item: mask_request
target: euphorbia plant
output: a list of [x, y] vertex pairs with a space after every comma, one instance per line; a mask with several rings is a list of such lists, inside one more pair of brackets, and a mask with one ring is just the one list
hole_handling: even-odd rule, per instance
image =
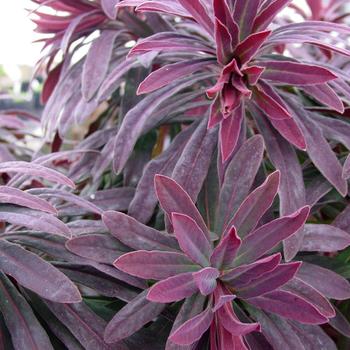
[[349, 55], [344, 1], [307, 1], [311, 10], [298, 17], [289, 17], [288, 6], [296, 9], [296, 3], [286, 0], [34, 0], [33, 18], [46, 46], [36, 68], [45, 78], [42, 99], [45, 105], [41, 118], [44, 136], [36, 149], [29, 148], [30, 134], [25, 113], [16, 118], [11, 111], [1, 119], [1, 163], [0, 213], [3, 230], [0, 241], [0, 293], [5, 296], [0, 303], [0, 347], [12, 349], [165, 349], [169, 350], [238, 349], [347, 349], [350, 326], [346, 316], [349, 305], [349, 207], [347, 201], [349, 171], [350, 127], [348, 121], [350, 97]]

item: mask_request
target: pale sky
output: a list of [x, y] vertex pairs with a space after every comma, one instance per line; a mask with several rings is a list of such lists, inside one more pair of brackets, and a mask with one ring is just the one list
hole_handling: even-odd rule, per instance
[[31, 43], [38, 37], [32, 32], [35, 26], [30, 20], [25, 9], [31, 7], [31, 2], [28, 0], [8, 0], [0, 12], [0, 64], [23, 64], [34, 65], [40, 54], [40, 45]]
[[[25, 64], [32, 65], [36, 62], [40, 55], [40, 44], [32, 44], [33, 40], [37, 39], [38, 35], [33, 32], [35, 26], [29, 19], [25, 8], [33, 8], [30, 0], [8, 0], [0, 12], [0, 64], [11, 65]], [[293, 0], [297, 3], [301, 3], [306, 0]]]

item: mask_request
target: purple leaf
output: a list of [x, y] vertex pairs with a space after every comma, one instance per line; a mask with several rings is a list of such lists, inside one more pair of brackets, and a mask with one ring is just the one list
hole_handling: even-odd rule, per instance
[[239, 237], [243, 238], [249, 234], [256, 226], [261, 218], [272, 204], [275, 197], [277, 193], [279, 187], [280, 177], [280, 171], [275, 171], [274, 173], [270, 174], [262, 185], [257, 188], [246, 198], [237, 211], [230, 223], [235, 226], [239, 234]]
[[344, 113], [344, 107], [343, 103], [336, 93], [329, 85], [325, 83], [326, 84], [321, 84], [304, 86], [303, 89], [305, 92], [323, 104], [340, 113]]
[[299, 121], [303, 131], [307, 145], [307, 151], [309, 156], [315, 165], [330, 183], [331, 182], [341, 195], [346, 196], [348, 189], [347, 182], [342, 177], [342, 167], [337, 158], [326, 139], [322, 134], [322, 131], [312, 119], [311, 120], [312, 115], [300, 115], [300, 110], [298, 105], [293, 104], [292, 108], [293, 108], [294, 115]]
[[218, 311], [218, 319], [221, 325], [233, 336], [243, 336], [250, 333], [254, 331], [259, 331], [261, 326], [257, 323], [242, 323], [237, 317], [234, 313], [231, 303], [225, 303]]
[[166, 65], [159, 69], [151, 73], [139, 86], [137, 93], [139, 95], [149, 93], [154, 91], [171, 83], [180, 78], [185, 77], [201, 69], [206, 67], [212, 63], [212, 59], [204, 59], [194, 59], [176, 63]]
[[125, 254], [120, 257], [114, 262], [114, 266], [123, 271], [129, 274], [146, 279], [152, 279], [161, 280], [181, 273], [197, 271], [200, 267], [193, 264], [184, 254], [172, 252], [150, 251], [144, 251], [141, 250]]
[[1, 239], [0, 242], [0, 270], [11, 276], [21, 285], [33, 291], [46, 299], [51, 300], [57, 303], [76, 303], [82, 300], [77, 288], [64, 274], [47, 262], [36, 255], [26, 250], [15, 244], [13, 244]]
[[104, 263], [112, 265], [116, 258], [129, 251], [129, 249], [108, 234], [91, 234], [74, 238], [70, 240], [66, 243], [66, 248], [73, 253], [82, 257], [93, 260], [97, 262]]
[[342, 175], [343, 179], [344, 179], [348, 180], [350, 177], [350, 155], [348, 155], [344, 163], [343, 168]]
[[328, 252], [332, 252], [342, 250], [346, 248], [350, 245], [350, 234], [336, 227], [331, 225], [319, 224], [306, 224], [303, 229], [304, 233], [304, 240], [301, 249], [303, 251]]
[[273, 271], [279, 264], [281, 260], [281, 253], [277, 253], [262, 259], [256, 261], [250, 264], [244, 265], [231, 269], [227, 271], [221, 276], [221, 280], [228, 284], [228, 285], [233, 286], [240, 284], [244, 284], [248, 285], [251, 281], [256, 279], [267, 273]]
[[87, 101], [91, 100], [96, 93], [101, 84], [104, 80], [108, 71], [109, 63], [111, 58], [115, 39], [120, 33], [119, 31], [103, 30], [101, 33], [100, 37], [94, 40], [90, 48], [84, 63], [82, 75], [82, 94], [85, 100]]
[[206, 10], [206, 9], [199, 0], [178, 0], [178, 1], [192, 16], [197, 22], [199, 24], [206, 30], [208, 34], [212, 35], [213, 33], [214, 25]]
[[274, 313], [284, 317], [290, 319], [298, 321], [302, 323], [311, 324], [321, 324], [325, 323], [329, 320], [324, 316], [311, 304], [303, 299], [292, 293], [280, 290], [282, 291], [276, 291], [270, 292], [258, 297], [249, 299], [249, 303], [253, 304], [253, 305], [266, 311]]
[[8, 222], [15, 225], [24, 226], [39, 231], [43, 231], [49, 233], [69, 238], [71, 238], [71, 234], [70, 230], [68, 226], [54, 216], [47, 213], [25, 208], [8, 205], [0, 205], [0, 220]]
[[338, 300], [345, 300], [350, 298], [350, 284], [347, 280], [336, 273], [332, 271], [322, 267], [304, 262], [297, 275], [298, 278], [310, 285], [320, 292], [322, 294], [327, 297]]
[[53, 214], [57, 214], [57, 210], [49, 203], [44, 200], [37, 197], [28, 193], [12, 187], [4, 186], [0, 186], [0, 203], [9, 203], [22, 206], [36, 210], [42, 211]]
[[241, 128], [242, 122], [245, 116], [245, 112], [243, 102], [233, 111], [232, 115], [226, 118], [221, 122], [220, 129], [220, 145], [222, 160], [223, 162], [227, 161], [232, 154], [238, 142], [239, 137]]
[[247, 285], [237, 286], [237, 296], [244, 299], [247, 299], [258, 296], [277, 289], [282, 286], [294, 277], [301, 264], [300, 262], [293, 262], [291, 263], [278, 265], [275, 269], [249, 282]]
[[252, 137], [245, 142], [233, 157], [227, 169], [224, 182], [220, 193], [218, 211], [218, 216], [216, 226], [216, 232], [223, 232], [233, 216], [249, 192], [261, 162], [264, 149], [264, 143], [263, 138], [259, 135]]
[[341, 312], [340, 310], [335, 307], [334, 308], [336, 312], [336, 316], [332, 318], [329, 320], [329, 324], [335, 329], [342, 334], [347, 337], [350, 337], [350, 324], [348, 320], [346, 318]]
[[22, 161], [15, 161], [13, 162], [4, 162], [0, 164], [0, 172], [3, 173], [11, 173], [11, 172], [23, 174], [28, 175], [41, 177], [49, 181], [68, 186], [74, 189], [76, 185], [72, 181], [65, 176], [58, 172], [54, 170], [35, 163], [29, 163]]
[[5, 323], [11, 335], [11, 340], [15, 349], [24, 349], [33, 350], [43, 348], [49, 350], [53, 350], [50, 340], [47, 334], [40, 324], [34, 313], [28, 303], [11, 282], [3, 273], [0, 273], [0, 310], [4, 318]]
[[[83, 302], [75, 304], [58, 304], [50, 302], [46, 302], [47, 305], [54, 314], [70, 331], [83, 347], [84, 349], [89, 350], [99, 349], [104, 350], [111, 350], [114, 348], [105, 343], [103, 337], [103, 333], [106, 323], [103, 319], [98, 316]], [[126, 350], [128, 349], [122, 342], [117, 345], [119, 350]]]
[[253, 27], [253, 31], [255, 32], [259, 30], [265, 30], [270, 24], [274, 19], [279, 12], [293, 0], [275, 0], [275, 1], [268, 3], [268, 5], [254, 18]]
[[212, 160], [212, 157], [217, 145], [217, 129], [213, 128], [207, 131], [207, 120], [204, 118], [193, 133], [186, 145], [173, 170], [171, 177], [184, 189], [195, 203], [204, 181], [207, 176], [209, 167]]
[[171, 277], [165, 279], [157, 283], [151, 287], [147, 295], [147, 299], [153, 302], [164, 303], [168, 303], [182, 300], [183, 299], [189, 297], [198, 291], [198, 287], [196, 284], [191, 272], [181, 273]]
[[269, 31], [265, 31], [251, 34], [236, 47], [235, 53], [239, 58], [242, 65], [248, 63], [256, 54], [260, 48], [267, 39], [271, 33], [270, 29]]
[[291, 119], [291, 116], [288, 110], [284, 104], [280, 99], [273, 89], [267, 84], [261, 81], [256, 87], [254, 90], [253, 100], [256, 105], [266, 114], [266, 116], [273, 120], [280, 120]]
[[202, 295], [208, 295], [212, 294], [215, 290], [217, 286], [217, 278], [219, 278], [220, 274], [219, 270], [215, 268], [209, 267], [202, 269], [199, 271], [192, 273], [192, 275], [197, 286]]
[[189, 345], [195, 342], [200, 339], [210, 326], [214, 315], [209, 306], [204, 311], [199, 314], [191, 319], [187, 321], [178, 328], [170, 335], [169, 340], [177, 344], [182, 345]]
[[217, 52], [217, 59], [220, 64], [225, 65], [230, 62], [230, 59], [232, 55], [233, 49], [233, 44], [232, 46], [233, 41], [230, 33], [228, 27], [226, 27], [222, 21], [215, 17], [215, 37]]
[[152, 114], [164, 101], [184, 88], [195, 83], [197, 81], [203, 80], [207, 75], [201, 74], [203, 75], [198, 74], [198, 75], [185, 78], [148, 95], [142, 100], [126, 114], [121, 125], [115, 140], [114, 148], [115, 152], [113, 165], [116, 172], [120, 172], [124, 167], [135, 145], [138, 138], [142, 135], [145, 126], [149, 121]]
[[224, 235], [219, 243], [215, 248], [210, 258], [211, 264], [216, 267], [221, 269], [225, 269], [231, 266], [234, 260], [235, 255], [241, 244], [241, 240], [237, 235], [236, 230], [233, 225]]
[[298, 278], [294, 278], [282, 287], [282, 290], [288, 291], [302, 298], [307, 301], [318, 309], [321, 314], [328, 318], [331, 318], [335, 316], [335, 312], [330, 302], [321, 294], [315, 289], [309, 285]]
[[118, 312], [108, 324], [104, 333], [104, 337], [107, 343], [114, 343], [130, 336], [143, 327], [144, 325], [153, 320], [161, 313], [165, 305], [155, 303], [148, 301], [146, 297], [149, 290], [146, 290], [131, 301]]
[[[195, 122], [193, 125], [187, 128], [177, 135], [167, 150], [163, 151], [161, 155], [150, 161], [144, 170], [142, 177], [138, 183], [134, 198], [131, 202], [128, 210], [128, 214], [137, 220], [142, 223], [147, 223], [152, 216], [158, 202], [154, 187], [154, 176], [158, 174], [170, 176], [179, 159], [180, 156], [186, 144], [189, 140], [194, 130], [198, 130]], [[187, 164], [187, 156], [182, 164]], [[183, 168], [179, 166], [178, 170]], [[192, 147], [189, 151], [193, 151]]]
[[247, 37], [251, 32], [253, 24], [254, 19], [257, 13], [260, 4], [260, 0], [253, 0], [249, 1], [241, 0], [236, 0], [235, 3], [233, 15], [235, 21], [238, 25], [240, 29], [240, 38], [243, 39]]
[[268, 61], [264, 62], [259, 62], [259, 66], [266, 67], [262, 75], [262, 79], [265, 79], [280, 83], [283, 83], [293, 85], [307, 85], [322, 84], [337, 78], [337, 76], [326, 68], [320, 67], [313, 65], [299, 63], [295, 62], [285, 61]]
[[[203, 309], [205, 301], [205, 297], [198, 293], [188, 298], [186, 298], [175, 320], [170, 334], [171, 334], [184, 323], [188, 320], [194, 317], [200, 313]], [[165, 350], [191, 350], [192, 346], [179, 346], [172, 342], [168, 338]]]
[[102, 8], [105, 13], [110, 19], [115, 20], [117, 14], [117, 10], [116, 7], [120, 0], [101, 0], [101, 4]]
[[175, 235], [179, 243], [181, 250], [194, 262], [204, 267], [209, 266], [209, 260], [211, 255], [212, 249], [210, 242], [205, 234], [193, 219], [188, 216], [184, 214], [176, 213], [172, 213], [172, 221]]
[[178, 245], [175, 238], [142, 224], [128, 215], [118, 212], [108, 211], [103, 214], [102, 218], [104, 223], [114, 237], [126, 245], [136, 250], [144, 249], [145, 250], [151, 250], [178, 251]]
[[205, 234], [208, 239], [210, 239], [208, 230], [204, 221], [201, 215], [189, 196], [180, 185], [170, 178], [165, 176], [159, 175], [155, 175], [155, 188], [158, 199], [162, 208], [167, 215], [171, 221], [171, 214], [174, 212], [180, 213], [184, 213], [193, 219]]
[[282, 217], [268, 223], [260, 227], [250, 234], [244, 239], [235, 259], [235, 264], [239, 264], [252, 262], [260, 257], [281, 242], [302, 228], [309, 214], [310, 208], [306, 206], [290, 215]]

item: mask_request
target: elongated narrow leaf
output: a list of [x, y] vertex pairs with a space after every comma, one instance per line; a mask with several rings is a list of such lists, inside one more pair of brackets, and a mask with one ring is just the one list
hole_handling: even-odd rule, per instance
[[181, 273], [163, 280], [157, 283], [151, 287], [147, 295], [147, 299], [153, 302], [163, 303], [167, 303], [181, 300], [191, 296], [199, 290], [196, 284], [191, 272]]
[[303, 299], [292, 293], [284, 291], [274, 291], [265, 294], [256, 298], [249, 299], [249, 303], [253, 304], [253, 305], [270, 312], [277, 314], [286, 318], [298, 321], [302, 323], [309, 324], [321, 324], [325, 323], [329, 320], [324, 316], [311, 304]]
[[281, 242], [302, 228], [309, 214], [310, 208], [307, 205], [296, 212], [288, 216], [282, 217], [266, 224], [260, 227], [250, 234], [244, 239], [235, 259], [235, 263], [247, 263], [252, 262], [260, 257]]
[[195, 203], [202, 186], [207, 175], [214, 151], [217, 145], [217, 128], [212, 128], [207, 131], [207, 119], [204, 118], [193, 133], [191, 137], [188, 141], [183, 151], [174, 168], [171, 176], [188, 194]]
[[346, 336], [346, 337], [350, 337], [350, 324], [348, 320], [346, 318], [341, 312], [340, 310], [333, 306], [336, 312], [336, 316], [331, 319], [330, 318], [329, 324], [338, 331], [342, 334]]
[[173, 342], [180, 345], [189, 345], [195, 342], [201, 338], [201, 337], [207, 330], [209, 328], [213, 318], [213, 313], [210, 307], [206, 307], [208, 308], [193, 318], [188, 320], [172, 333], [169, 339]]
[[300, 262], [293, 262], [286, 264], [281, 264], [272, 271], [265, 274], [249, 283], [248, 285], [238, 288], [237, 293], [238, 296], [244, 299], [255, 297], [277, 289], [285, 284], [291, 280], [295, 275], [301, 264]]
[[166, 305], [150, 302], [146, 298], [148, 290], [147, 289], [131, 301], [118, 312], [108, 324], [104, 333], [104, 338], [107, 343], [113, 343], [121, 340], [131, 335], [143, 327], [144, 325], [153, 320], [161, 313], [165, 306]]
[[226, 172], [225, 179], [220, 192], [217, 221], [216, 226], [216, 231], [222, 233], [224, 229], [231, 219], [249, 192], [261, 162], [264, 149], [264, 142], [261, 136], [254, 136], [246, 141], [237, 152], [231, 161]]
[[107, 234], [92, 234], [74, 238], [68, 241], [66, 244], [67, 249], [76, 254], [85, 258], [94, 260], [94, 261], [102, 263], [111, 264], [116, 260], [116, 258], [129, 251], [128, 247], [125, 246], [109, 235]]
[[108, 17], [113, 20], [115, 19], [117, 12], [117, 11], [116, 7], [119, 2], [119, 0], [101, 0], [101, 4], [102, 8]]
[[231, 116], [227, 118], [222, 120], [220, 127], [220, 147], [222, 159], [223, 162], [227, 161], [234, 151], [237, 145], [240, 133], [243, 120], [245, 116], [244, 106], [243, 103], [235, 109]]
[[283, 290], [288, 291], [303, 298], [305, 300], [309, 302], [314, 306], [327, 318], [331, 318], [335, 316], [335, 311], [331, 303], [321, 294], [315, 289], [309, 285], [298, 278], [293, 278], [285, 284], [282, 288]]
[[22, 295], [18, 291], [8, 278], [2, 273], [0, 273], [0, 310], [3, 316], [8, 329], [11, 335], [11, 339], [13, 344], [16, 349], [22, 349], [35, 350], [44, 348], [50, 350], [54, 350], [48, 336], [38, 321], [34, 313]]
[[192, 260], [196, 263], [204, 267], [209, 265], [209, 259], [211, 255], [212, 249], [211, 245], [208, 239], [205, 234], [196, 223], [195, 221], [188, 216], [184, 214], [172, 213], [172, 221], [174, 228], [174, 232], [177, 239], [179, 243], [181, 250]]
[[23, 226], [24, 225], [29, 228], [40, 231], [44, 231], [49, 233], [66, 237], [70, 238], [71, 234], [69, 228], [61, 221], [54, 216], [46, 213], [35, 210], [20, 207], [9, 205], [0, 204], [0, 220], [11, 223], [11, 224]]
[[196, 223], [206, 235], [209, 239], [209, 233], [203, 219], [195, 205], [189, 196], [180, 185], [170, 178], [165, 176], [156, 175], [155, 180], [155, 185], [156, 193], [162, 208], [168, 216], [170, 220], [172, 212], [184, 213], [193, 219]]
[[128, 215], [118, 212], [108, 211], [103, 214], [103, 222], [110, 231], [112, 235], [126, 245], [136, 250], [144, 249], [145, 250], [155, 250], [174, 251], [178, 250], [178, 244], [175, 238], [162, 233], [161, 232], [140, 223]]
[[235, 21], [238, 25], [240, 30], [240, 36], [241, 40], [247, 37], [251, 32], [253, 24], [253, 21], [257, 13], [260, 4], [260, 0], [253, 0], [249, 1], [241, 0], [236, 0], [235, 3], [233, 15]]
[[68, 178], [62, 174], [54, 170], [35, 163], [27, 163], [23, 161], [16, 161], [14, 162], [4, 162], [0, 164], [0, 172], [2, 173], [6, 172], [7, 173], [17, 173], [41, 177], [49, 181], [68, 186], [75, 189], [75, 184]]
[[142, 94], [149, 93], [160, 88], [165, 86], [180, 78], [185, 77], [209, 65], [212, 61], [209, 59], [195, 59], [167, 65], [155, 71], [148, 76], [140, 85], [137, 91], [137, 94]]
[[284, 83], [294, 85], [307, 85], [322, 84], [337, 78], [337, 76], [333, 73], [327, 69], [313, 65], [304, 64], [295, 62], [285, 61], [268, 61], [266, 62], [259, 62], [259, 66], [260, 65], [266, 68], [262, 74], [262, 78], [265, 79], [280, 83]]
[[44, 200], [32, 195], [28, 193], [12, 187], [4, 186], [0, 186], [0, 203], [9, 203], [26, 207], [36, 210], [38, 210], [53, 214], [57, 214], [57, 210], [49, 203]]
[[[340, 300], [344, 300], [350, 298], [350, 284], [347, 280], [336, 273], [328, 269], [312, 264], [306, 263], [304, 262], [297, 275], [298, 278], [312, 286], [322, 294], [330, 298]], [[328, 283], [324, 283], [325, 280]]]
[[95, 94], [97, 90], [103, 81], [107, 73], [110, 59], [111, 59], [114, 42], [117, 36], [121, 32], [110, 30], [103, 30], [99, 38], [95, 39], [90, 48], [84, 63], [83, 73], [82, 74], [82, 94], [86, 101], [89, 101]]
[[144, 251], [140, 250], [138, 251], [124, 254], [113, 263], [119, 269], [129, 274], [146, 279], [154, 279], [159, 280], [173, 276], [182, 273], [196, 271], [200, 268], [196, 265], [183, 254], [172, 252], [150, 251]]
[[214, 27], [213, 23], [207, 12], [205, 8], [199, 0], [178, 0], [178, 1], [193, 17], [210, 35], [212, 35]]
[[280, 172], [276, 171], [267, 177], [264, 183], [253, 191], [245, 200], [241, 205], [234, 216], [230, 224], [234, 225], [237, 230], [239, 237], [243, 238], [251, 232], [256, 226], [261, 218], [272, 204], [273, 201], [277, 193], [279, 187], [280, 177]]
[[0, 242], [0, 270], [11, 276], [21, 285], [35, 292], [44, 298], [59, 303], [75, 303], [81, 300], [80, 294], [76, 286], [61, 272], [43, 259], [15, 244], [10, 243], [2, 239]]
[[[47, 305], [54, 314], [70, 331], [79, 341], [83, 345], [84, 349], [89, 350], [99, 349], [104, 350], [111, 350], [115, 347], [107, 345], [103, 338], [103, 333], [106, 323], [103, 319], [98, 316], [83, 302], [71, 305], [67, 304], [58, 304], [50, 302], [46, 302]], [[116, 347], [121, 350], [126, 350], [129, 348], [122, 343], [118, 343]]]
[[304, 233], [304, 240], [301, 249], [303, 251], [332, 252], [345, 249], [350, 245], [350, 234], [336, 227], [331, 225], [319, 224], [306, 224], [303, 229]]

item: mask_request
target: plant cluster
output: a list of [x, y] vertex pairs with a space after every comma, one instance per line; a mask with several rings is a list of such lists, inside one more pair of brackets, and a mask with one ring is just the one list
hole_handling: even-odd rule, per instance
[[[40, 120], [22, 111], [8, 111], [0, 117], [0, 174], [0, 219], [3, 223], [0, 239], [0, 349], [68, 349], [265, 350], [269, 349], [312, 350], [348, 349], [350, 345], [350, 208], [348, 202], [348, 181], [350, 177], [350, 51], [347, 0], [306, 0], [308, 8], [301, 8], [297, 2], [284, 0], [31, 0], [34, 7], [31, 14], [45, 46], [35, 71], [45, 77], [42, 95], [44, 109]], [[45, 136], [39, 137], [36, 130], [41, 126]]]

